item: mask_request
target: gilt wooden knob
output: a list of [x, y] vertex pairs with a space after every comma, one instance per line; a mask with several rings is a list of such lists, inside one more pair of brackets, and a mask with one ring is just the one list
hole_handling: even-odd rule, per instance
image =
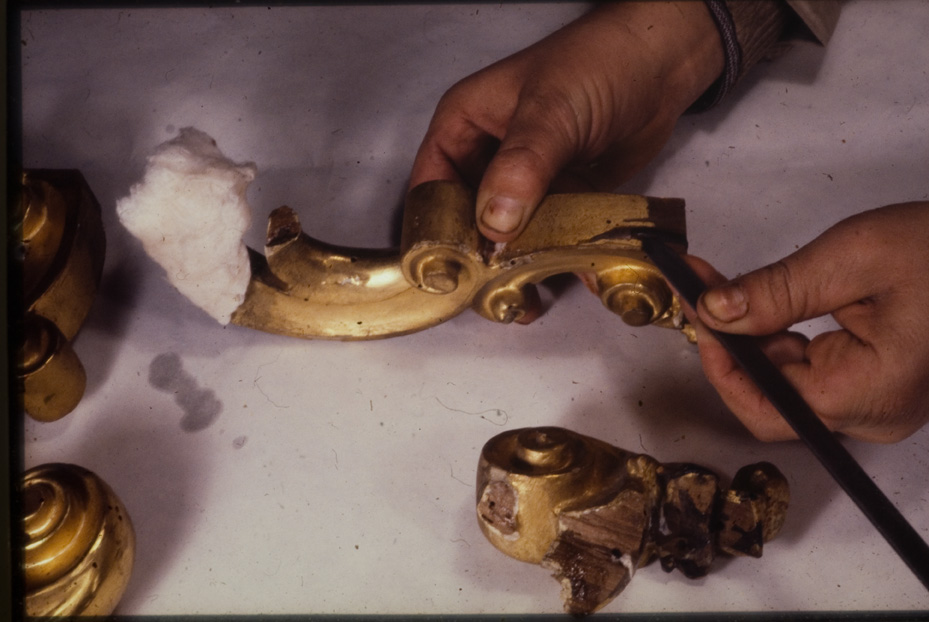
[[19, 366], [18, 373], [22, 388], [24, 409], [36, 420], [45, 422], [58, 420], [74, 410], [82, 398], [86, 387], [86, 373], [80, 360], [71, 345], [54, 323], [39, 315], [27, 314], [21, 325], [21, 342], [19, 346]]
[[22, 492], [25, 552], [24, 557], [25, 613], [30, 616], [105, 615], [112, 613], [127, 587], [134, 561], [135, 539], [131, 521], [123, 505], [106, 483], [93, 473], [79, 466], [67, 464], [45, 464], [29, 470], [24, 477]]

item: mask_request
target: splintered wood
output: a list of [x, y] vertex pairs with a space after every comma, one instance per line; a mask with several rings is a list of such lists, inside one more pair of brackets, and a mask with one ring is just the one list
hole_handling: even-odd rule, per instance
[[704, 467], [687, 463], [662, 464], [650, 456], [629, 452], [561, 428], [533, 428], [506, 432], [488, 441], [482, 453], [478, 471], [477, 514], [483, 533], [499, 550], [517, 559], [542, 565], [560, 582], [565, 611], [579, 616], [593, 613], [614, 599], [628, 585], [637, 569], [657, 559], [666, 573], [676, 569], [690, 579], [706, 576], [717, 554], [761, 557], [763, 544], [776, 536], [784, 523], [790, 491], [785, 477], [770, 463], [762, 462], [741, 468], [727, 489], [717, 474]]

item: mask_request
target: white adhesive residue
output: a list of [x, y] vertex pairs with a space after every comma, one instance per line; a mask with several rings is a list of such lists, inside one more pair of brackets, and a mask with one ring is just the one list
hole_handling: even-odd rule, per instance
[[245, 196], [249, 183], [256, 177], [257, 167], [252, 163], [235, 163], [224, 156], [210, 136], [195, 128], [183, 128], [177, 137], [159, 146], [149, 158], [143, 180], [131, 188], [130, 195], [117, 202], [116, 210], [122, 224], [141, 241], [146, 252], [165, 269], [169, 281], [192, 302], [223, 324], [228, 324], [231, 315], [242, 302], [251, 276], [247, 249], [242, 239], [250, 224], [250, 211]]
[[620, 557], [619, 561], [622, 565], [626, 567], [628, 574], [630, 578], [634, 575], [635, 571], [635, 567], [632, 560], [631, 556], [627, 553]]

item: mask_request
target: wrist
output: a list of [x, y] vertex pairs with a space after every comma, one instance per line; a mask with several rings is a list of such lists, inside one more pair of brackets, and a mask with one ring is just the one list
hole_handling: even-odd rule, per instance
[[692, 111], [700, 111], [715, 107], [732, 88], [736, 82], [742, 69], [744, 60], [740, 43], [737, 36], [735, 20], [725, 0], [705, 0], [701, 3], [706, 8], [713, 21], [719, 36], [724, 59], [722, 72], [719, 76], [688, 108]]
[[606, 18], [614, 21], [617, 32], [630, 34], [643, 54], [639, 55], [652, 73], [649, 78], [660, 80], [659, 92], [663, 95], [661, 104], [665, 106], [669, 115], [676, 118], [694, 104], [724, 73], [726, 60], [722, 39], [716, 22], [705, 2], [685, 1], [679, 2], [611, 3], [598, 8]]

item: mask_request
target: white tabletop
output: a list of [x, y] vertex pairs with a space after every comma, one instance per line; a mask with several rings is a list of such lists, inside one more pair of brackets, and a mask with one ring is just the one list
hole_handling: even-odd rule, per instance
[[[26, 11], [22, 16], [23, 124], [26, 167], [80, 169], [103, 207], [108, 249], [101, 291], [75, 347], [89, 374], [86, 395], [76, 411], [56, 423], [25, 423], [25, 466], [68, 461], [96, 471], [123, 499], [136, 528], [138, 558], [119, 613], [559, 613], [559, 586], [544, 569], [506, 558], [483, 539], [474, 515], [474, 476], [481, 445], [503, 429], [556, 424], [665, 461], [696, 461], [730, 478], [741, 465], [768, 459], [788, 475], [793, 497], [785, 529], [759, 559], [718, 560], [709, 577], [694, 581], [650, 564], [606, 610], [610, 612], [929, 609], [929, 594], [800, 442], [765, 444], [754, 440], [728, 412], [702, 375], [696, 349], [672, 330], [627, 327], [577, 284], [548, 298], [549, 312], [530, 327], [497, 325], [469, 312], [427, 331], [390, 340], [346, 343], [292, 339], [216, 323], [178, 294], [115, 217], [114, 205], [140, 177], [147, 153], [182, 127], [194, 126], [211, 134], [231, 159], [256, 161], [260, 171], [248, 194], [256, 215], [247, 243], [262, 249], [267, 212], [284, 203], [296, 208], [307, 232], [334, 245], [391, 246], [411, 162], [438, 98], [457, 79], [536, 40], [586, 10], [585, 4], [515, 4], [63, 10]], [[914, 1], [848, 3], [828, 49], [803, 41], [774, 63], [759, 66], [720, 107], [685, 117], [657, 162], [619, 191], [685, 198], [691, 249], [731, 275], [782, 257], [840, 219], [871, 207], [929, 197], [929, 3]], [[929, 428], [896, 445], [845, 444], [920, 533], [929, 539]]]

